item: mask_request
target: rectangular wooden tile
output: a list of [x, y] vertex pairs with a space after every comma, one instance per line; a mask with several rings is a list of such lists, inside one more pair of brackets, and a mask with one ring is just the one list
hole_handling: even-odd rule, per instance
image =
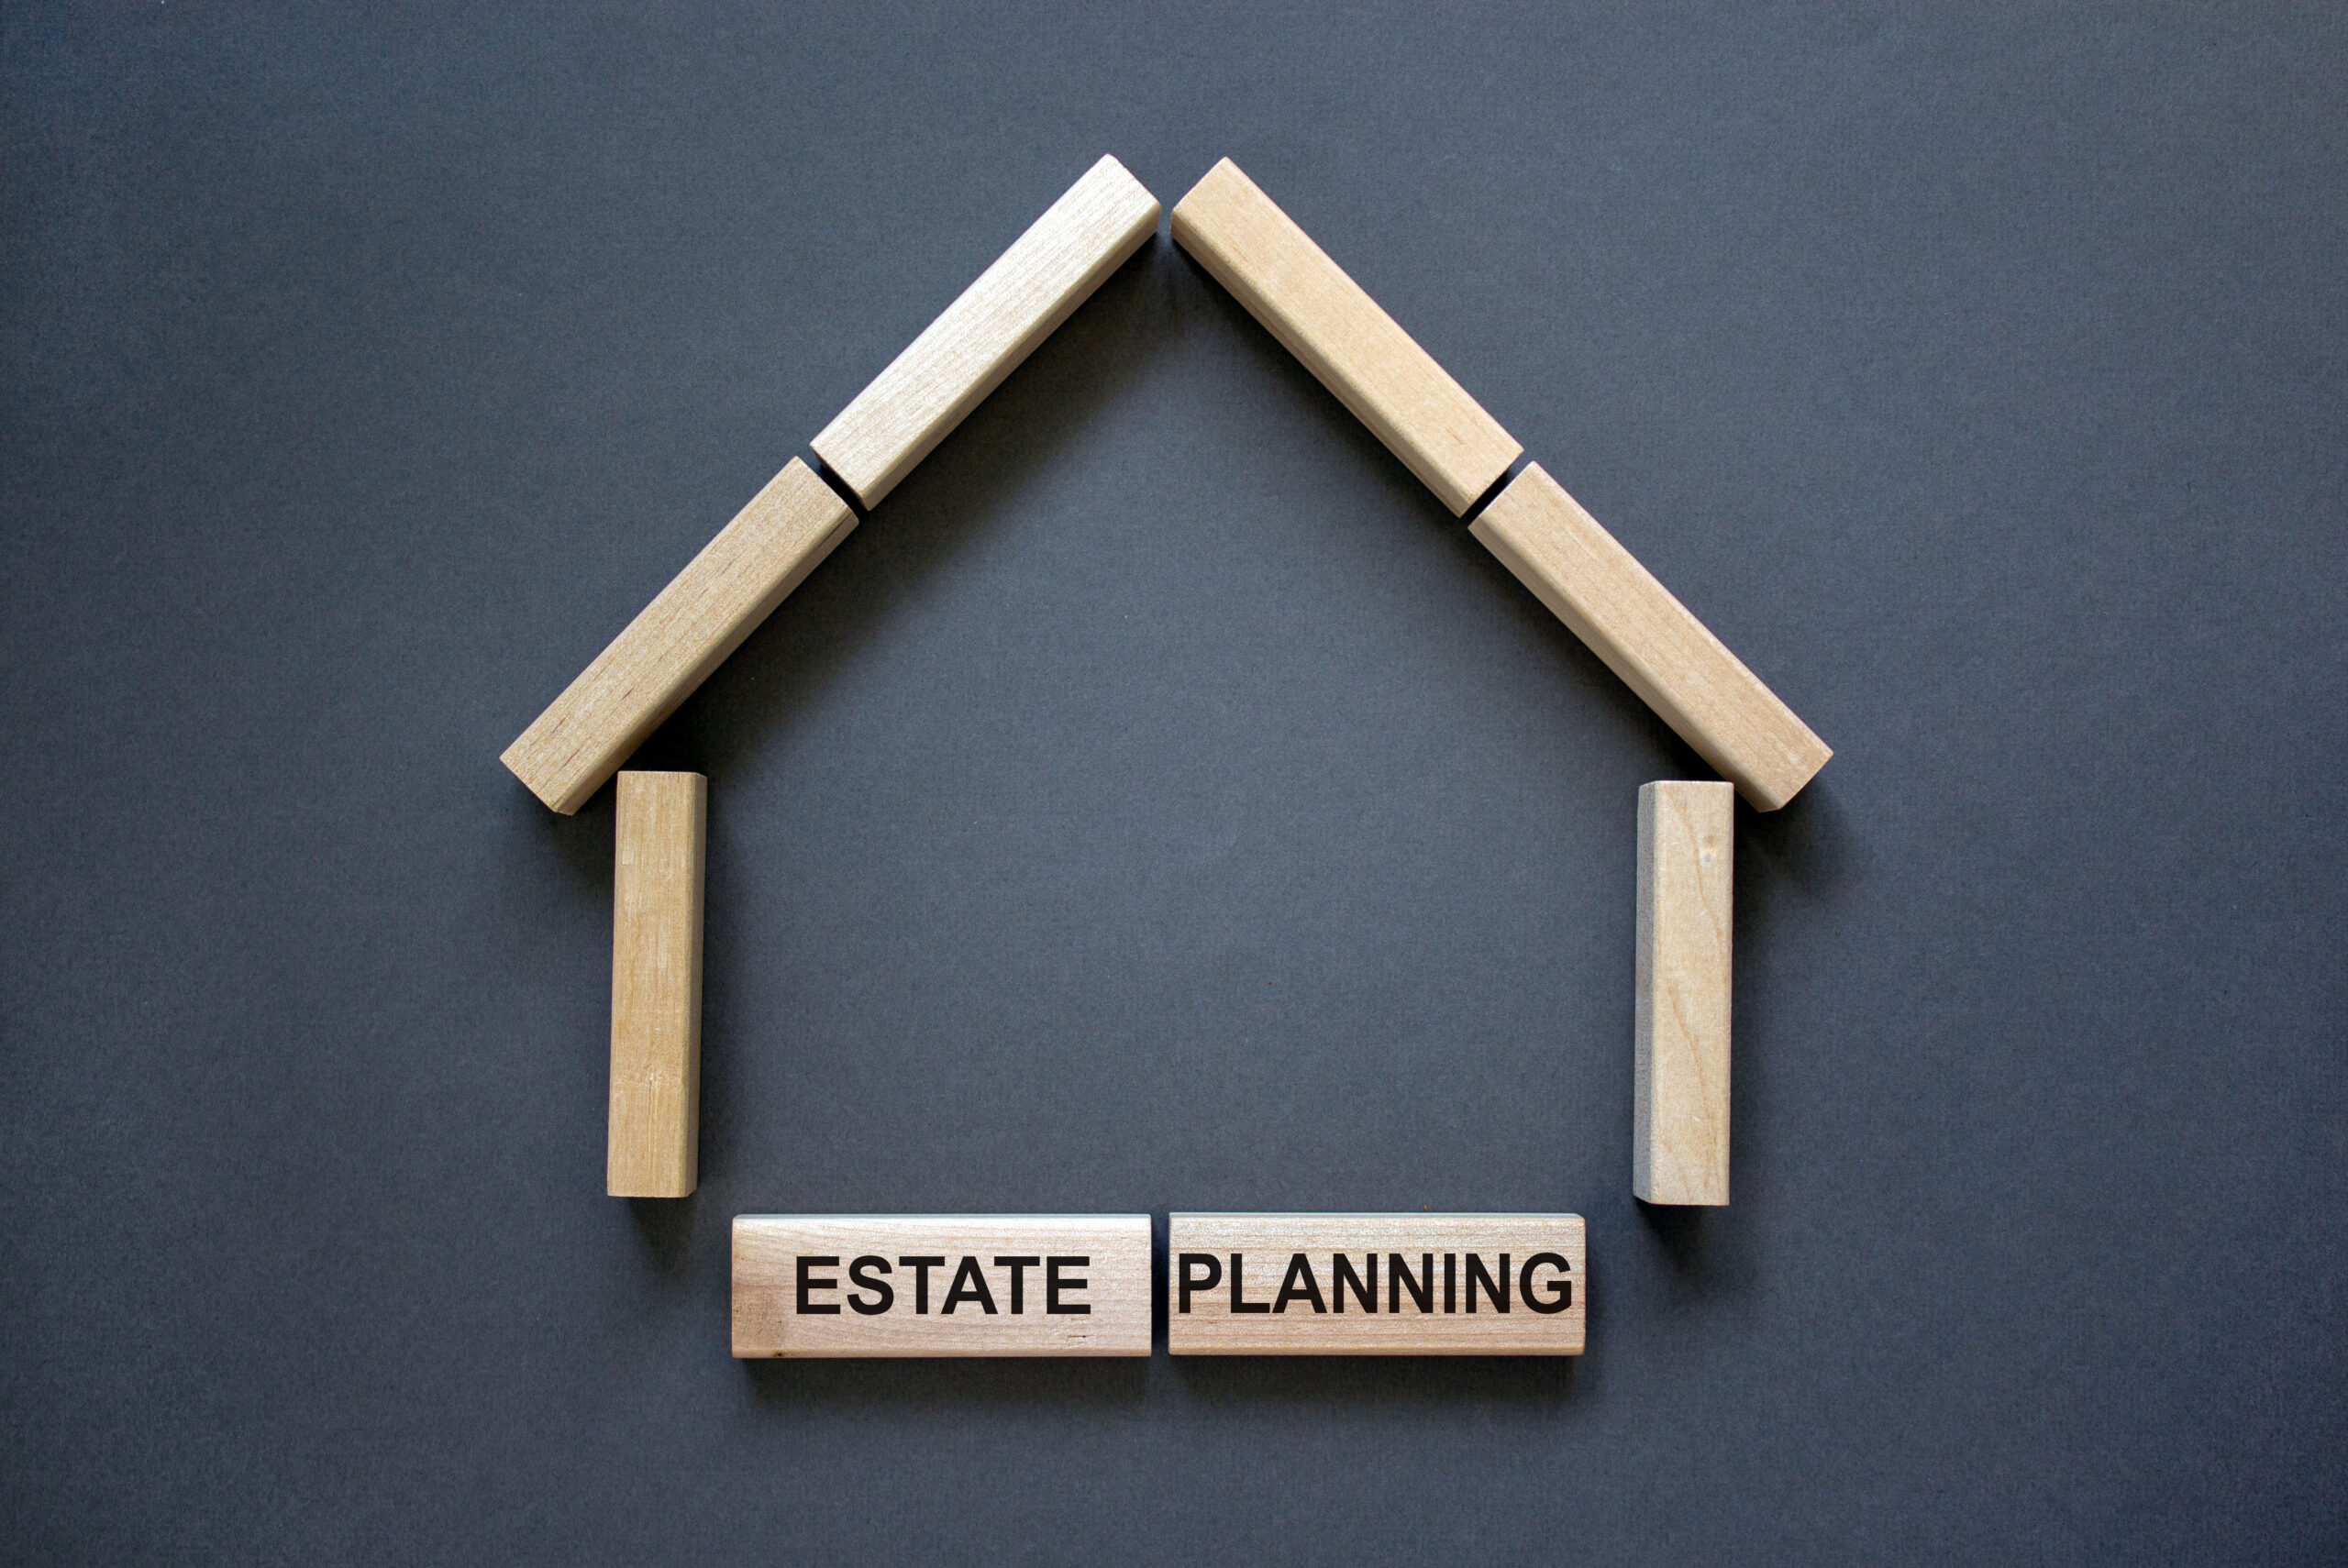
[[1161, 205], [1113, 157], [1103, 157], [1040, 217], [815, 437], [812, 447], [869, 509], [888, 493], [1064, 320], [1155, 233]]
[[1578, 1354], [1583, 1351], [1586, 1291], [1583, 1220], [1572, 1214], [1357, 1214], [1176, 1213], [1169, 1217], [1169, 1351], [1175, 1354]]
[[1380, 438], [1458, 516], [1521, 456], [1522, 447], [1229, 159], [1224, 159], [1176, 205], [1171, 223], [1173, 237]]
[[706, 779], [697, 773], [621, 772], [617, 788], [611, 1053], [606, 1189], [615, 1197], [681, 1198], [696, 1187]]
[[559, 813], [573, 813], [855, 526], [856, 514], [811, 469], [795, 458], [670, 583], [503, 755], [502, 761], [546, 804]]
[[1471, 525], [1471, 532], [1682, 737], [1760, 812], [1783, 807], [1827, 762], [1832, 751], [1536, 463], [1524, 469]]
[[1148, 1215], [814, 1216], [741, 1215], [733, 1227], [733, 1354], [737, 1357], [1147, 1356], [1151, 1348], [1151, 1226]]
[[1731, 981], [1733, 869], [1733, 793], [1730, 784], [1713, 781], [1659, 781], [1643, 785], [1638, 797], [1638, 870], [1636, 911], [1634, 1195], [1655, 1204], [1725, 1206], [1729, 1201]]

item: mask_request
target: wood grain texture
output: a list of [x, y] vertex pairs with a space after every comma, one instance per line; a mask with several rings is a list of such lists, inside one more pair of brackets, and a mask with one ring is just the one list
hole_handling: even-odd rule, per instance
[[1103, 157], [1006, 250], [813, 440], [813, 448], [869, 509], [880, 502], [1014, 369], [1155, 232], [1161, 205], [1113, 157]]
[[1456, 515], [1462, 514], [1521, 456], [1522, 447], [1229, 159], [1224, 159], [1175, 205], [1172, 237], [1356, 414]]
[[1762, 812], [1782, 808], [1833, 756], [1829, 748], [1536, 463], [1524, 469], [1470, 526], [1470, 531], [1755, 807]]
[[1151, 1348], [1151, 1226], [1148, 1215], [842, 1216], [741, 1215], [733, 1226], [733, 1354], [741, 1358], [798, 1357], [1147, 1356]]
[[855, 526], [856, 514], [810, 468], [794, 458], [682, 570], [503, 755], [502, 761], [550, 808], [572, 814]]
[[1643, 785], [1638, 797], [1638, 868], [1636, 914], [1634, 1195], [1652, 1204], [1725, 1206], [1729, 1201], [1731, 990], [1734, 800], [1731, 785], [1711, 781], [1660, 781]]
[[1580, 1354], [1584, 1345], [1586, 1284], [1583, 1220], [1572, 1214], [1297, 1214], [1174, 1213], [1168, 1219], [1168, 1347], [1173, 1354]]
[[616, 1198], [681, 1198], [696, 1187], [706, 779], [696, 773], [621, 772], [617, 788], [611, 1053], [606, 1191]]

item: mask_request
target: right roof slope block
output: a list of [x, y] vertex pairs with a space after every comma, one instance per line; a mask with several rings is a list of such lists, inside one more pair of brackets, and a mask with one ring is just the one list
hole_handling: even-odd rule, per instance
[[1528, 465], [1470, 525], [1470, 531], [1758, 811], [1776, 811], [1791, 800], [1832, 756], [1830, 748], [1537, 464]]
[[1463, 514], [1520, 457], [1523, 448], [1237, 167], [1225, 158], [1175, 205], [1172, 236], [1457, 515]]

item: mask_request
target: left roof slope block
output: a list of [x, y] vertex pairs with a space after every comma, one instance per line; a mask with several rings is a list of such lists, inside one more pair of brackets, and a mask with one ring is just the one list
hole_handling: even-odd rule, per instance
[[654, 731], [830, 552], [856, 524], [854, 511], [804, 463], [794, 458], [638, 615], [503, 755], [502, 761], [550, 808], [562, 814], [574, 813]]
[[884, 497], [1056, 328], [1155, 233], [1161, 204], [1113, 157], [1104, 156], [1008, 248], [812, 441], [813, 449], [869, 510]]
[[1456, 515], [1462, 515], [1520, 457], [1523, 448], [1294, 222], [1226, 157], [1175, 205], [1172, 237], [1331, 391]]
[[1536, 462], [1526, 467], [1470, 525], [1470, 532], [1496, 557], [1757, 811], [1775, 812], [1792, 799], [1833, 756], [1829, 747]]
[[697, 1142], [707, 792], [705, 778], [698, 773], [622, 771], [616, 790], [613, 987], [606, 1191], [614, 1197], [680, 1198], [693, 1193], [697, 1180]]

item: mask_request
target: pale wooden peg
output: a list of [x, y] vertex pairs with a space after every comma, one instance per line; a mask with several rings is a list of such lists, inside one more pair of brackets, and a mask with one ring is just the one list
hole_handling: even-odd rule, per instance
[[1172, 236], [1457, 515], [1463, 513], [1521, 455], [1523, 447], [1227, 157], [1175, 205]]
[[501, 760], [551, 809], [572, 814], [856, 525], [856, 514], [810, 468], [794, 458], [638, 615], [504, 753]]
[[1731, 986], [1734, 799], [1731, 785], [1714, 781], [1658, 781], [1643, 785], [1638, 797], [1638, 870], [1636, 911], [1634, 1196], [1654, 1204], [1724, 1206], [1729, 1203]]
[[1587, 1282], [1582, 1218], [1569, 1214], [1313, 1214], [1176, 1212], [1168, 1218], [1168, 1350], [1172, 1354], [1580, 1354], [1584, 1349]]
[[732, 1353], [738, 1358], [825, 1357], [1148, 1356], [1151, 1348], [1151, 1226], [1148, 1215], [814, 1216], [740, 1215], [733, 1225]]
[[707, 780], [701, 774], [631, 771], [617, 776], [613, 991], [606, 1190], [615, 1197], [681, 1198], [697, 1186], [697, 1136]]
[[1759, 811], [1775, 811], [1787, 803], [1831, 757], [1832, 750], [1537, 464], [1530, 464], [1472, 523], [1469, 530], [1689, 745]]
[[1113, 157], [1103, 157], [958, 297], [812, 441], [813, 448], [869, 510], [882, 499], [1062, 322], [1155, 233], [1161, 205]]

